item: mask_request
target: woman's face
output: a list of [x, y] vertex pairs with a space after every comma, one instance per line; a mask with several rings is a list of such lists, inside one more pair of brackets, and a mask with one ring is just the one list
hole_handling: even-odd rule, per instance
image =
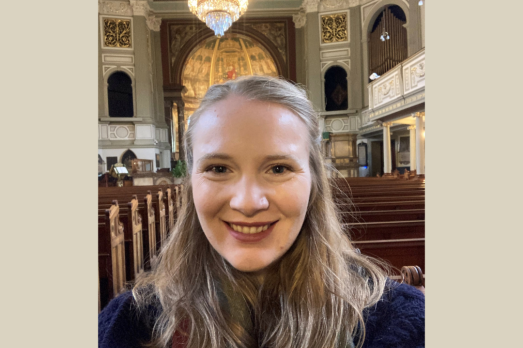
[[194, 164], [192, 171], [192, 189], [197, 214], [205, 235], [216, 251], [239, 271], [252, 272], [261, 270], [280, 258], [292, 246], [300, 231], [306, 214], [311, 187], [311, 176], [309, 166], [308, 132], [304, 123], [290, 110], [277, 104], [251, 100], [237, 96], [231, 96], [207, 108], [201, 116], [194, 130], [193, 145]]

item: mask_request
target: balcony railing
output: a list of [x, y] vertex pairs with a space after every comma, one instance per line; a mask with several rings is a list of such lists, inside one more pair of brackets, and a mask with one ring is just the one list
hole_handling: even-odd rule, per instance
[[424, 102], [425, 78], [425, 49], [423, 49], [388, 71], [379, 78], [368, 85], [369, 97], [369, 109], [362, 112], [362, 124], [364, 125], [370, 122], [405, 108]]

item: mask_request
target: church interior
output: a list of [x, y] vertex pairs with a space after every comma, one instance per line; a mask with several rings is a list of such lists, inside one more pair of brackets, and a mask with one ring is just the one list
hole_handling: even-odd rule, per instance
[[368, 177], [402, 175], [408, 170], [410, 177], [425, 178], [425, 40], [424, 29], [425, 7], [423, 0], [291, 0], [287, 1], [251, 0], [245, 12], [220, 38], [189, 9], [188, 1], [123, 1], [99, 0], [98, 99], [98, 152], [99, 174], [109, 172], [114, 163], [123, 163], [131, 173], [133, 159], [145, 160], [149, 167], [148, 174], [131, 175], [135, 186], [173, 181], [169, 174], [180, 158], [180, 141], [192, 114], [210, 85], [248, 75], [279, 76], [304, 86], [317, 112], [322, 130], [325, 159], [335, 167], [331, 177]]
[[[322, 151], [329, 168], [328, 175], [340, 190], [333, 196], [342, 213], [343, 223], [359, 252], [383, 259], [395, 268], [394, 277], [424, 290], [425, 276], [425, 2], [417, 0], [266, 0], [216, 1], [235, 7], [239, 12], [228, 17], [231, 21], [205, 13], [199, 5], [208, 1], [127, 1], [99, 0], [98, 21], [98, 175], [99, 310], [140, 273], [154, 265], [158, 253], [176, 221], [177, 213], [183, 204], [184, 153], [180, 142], [195, 110], [210, 86], [250, 75], [263, 75], [283, 78], [304, 87], [317, 113], [322, 134]], [[349, 209], [345, 199], [348, 195], [351, 200]]]

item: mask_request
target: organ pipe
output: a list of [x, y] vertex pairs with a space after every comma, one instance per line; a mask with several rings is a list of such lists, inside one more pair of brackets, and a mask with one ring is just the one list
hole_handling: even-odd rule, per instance
[[[369, 74], [374, 72], [381, 75], [393, 68], [407, 58], [407, 40], [406, 29], [402, 26], [406, 23], [396, 17], [390, 8], [386, 8], [381, 17], [380, 22], [370, 34], [370, 38], [368, 47], [369, 51]], [[384, 30], [389, 33], [390, 39], [383, 42], [380, 37]]]

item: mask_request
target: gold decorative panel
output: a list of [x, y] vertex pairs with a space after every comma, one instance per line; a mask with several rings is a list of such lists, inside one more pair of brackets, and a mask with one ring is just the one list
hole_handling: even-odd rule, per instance
[[132, 48], [131, 29], [131, 23], [129, 19], [116, 19], [104, 18], [104, 47], [128, 48]]
[[186, 88], [184, 96], [184, 100], [186, 104], [186, 110], [189, 110], [188, 105], [199, 105], [199, 101], [205, 94], [208, 88], [214, 84], [220, 84], [230, 80], [235, 79], [241, 76], [254, 75], [263, 75], [276, 77], [280, 75], [275, 62], [267, 50], [257, 41], [240, 34], [236, 34], [226, 33], [223, 37], [219, 38], [214, 36], [202, 42], [192, 51], [187, 59], [183, 68], [182, 78], [183, 84]]
[[322, 15], [321, 18], [321, 29], [322, 43], [330, 43], [348, 41], [347, 18], [347, 13], [338, 13], [340, 14]]

